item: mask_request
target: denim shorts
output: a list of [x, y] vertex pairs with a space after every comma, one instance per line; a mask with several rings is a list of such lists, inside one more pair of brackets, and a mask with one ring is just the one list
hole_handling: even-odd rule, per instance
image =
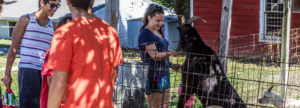
[[161, 76], [151, 77], [147, 77], [146, 82], [146, 94], [148, 95], [152, 93], [150, 92], [159, 92], [164, 93], [164, 90], [170, 88], [170, 78], [167, 74], [166, 76]]
[[40, 107], [39, 103], [40, 99], [41, 85], [42, 78], [41, 75], [41, 71], [39, 70], [28, 68], [19, 68], [18, 76], [19, 92], [20, 108], [38, 108]]

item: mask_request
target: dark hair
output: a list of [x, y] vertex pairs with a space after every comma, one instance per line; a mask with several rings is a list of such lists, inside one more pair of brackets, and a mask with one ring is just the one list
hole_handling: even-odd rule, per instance
[[94, 0], [91, 0], [91, 1], [89, 5], [90, 8], [92, 8], [94, 4]]
[[[55, 0], [43, 0], [44, 3], [48, 3], [50, 1], [57, 1]], [[40, 2], [42, 0], [39, 0], [38, 5], [39, 3], [39, 8], [40, 10], [40, 5], [41, 7]], [[62, 0], [57, 0], [60, 2]]]
[[[143, 21], [143, 25], [140, 30], [141, 31], [148, 25], [149, 21], [148, 16], [152, 17], [151, 18], [153, 17], [157, 14], [164, 14], [164, 10], [163, 7], [156, 4], [150, 4], [147, 8], [145, 13], [144, 16]], [[162, 26], [159, 31], [159, 33], [163, 36], [164, 36], [163, 31], [164, 26]]]
[[58, 28], [63, 25], [67, 23], [67, 20], [70, 20], [71, 22], [72, 18], [71, 16], [67, 16], [63, 18], [58, 22], [57, 27]]
[[92, 3], [91, 2], [95, 1], [93, 0], [69, 0], [72, 5], [73, 6], [79, 9], [82, 9], [87, 11], [89, 7]]
[[[41, 5], [40, 2], [42, 0], [39, 0], [38, 5], [39, 3], [39, 9]], [[44, 4], [46, 2], [49, 2], [49, 0], [43, 0]]]

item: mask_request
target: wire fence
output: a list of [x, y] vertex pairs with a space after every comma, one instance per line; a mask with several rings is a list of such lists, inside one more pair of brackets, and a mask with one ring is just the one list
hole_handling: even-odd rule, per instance
[[[192, 71], [175, 71], [170, 69], [170, 93], [169, 101], [167, 102], [170, 108], [176, 108], [180, 100], [179, 90], [187, 96], [194, 96], [195, 101], [193, 103], [190, 107], [201, 108], [208, 105], [217, 104], [220, 106], [227, 107], [226, 104], [234, 104], [241, 103], [240, 108], [244, 103], [248, 107], [271, 107], [271, 104], [263, 104], [258, 101], [270, 87], [274, 85], [272, 92], [275, 94], [280, 95], [280, 86], [287, 86], [286, 96], [283, 99], [293, 99], [300, 100], [300, 49], [300, 28], [296, 28], [291, 30], [290, 45], [289, 53], [290, 51], [289, 63], [287, 63], [289, 67], [288, 80], [287, 84], [280, 83], [281, 75], [280, 77], [282, 61], [280, 61], [281, 57], [281, 36], [278, 36], [275, 31], [273, 35], [267, 34], [277, 41], [267, 42], [261, 42], [260, 38], [262, 34], [255, 34], [239, 36], [232, 36], [230, 39], [227, 61], [227, 67], [226, 76], [219, 74], [213, 75], [205, 73], [199, 73], [205, 70], [211, 70], [210, 66], [217, 64], [214, 61], [214, 55], [209, 55], [185, 53], [175, 57], [170, 57], [170, 62], [184, 66], [187, 56], [197, 56], [201, 55], [205, 59], [210, 59], [205, 62], [200, 60], [193, 65], [189, 65], [189, 67], [193, 67]], [[119, 75], [115, 84], [114, 98], [113, 99], [116, 108], [147, 108], [147, 96], [145, 93], [147, 74], [149, 68], [147, 64], [143, 64], [141, 60], [139, 51], [135, 49], [123, 49], [124, 63], [119, 68]], [[217, 45], [218, 41], [214, 40], [215, 41], [205, 41], [206, 44], [216, 51], [218, 47]], [[215, 85], [212, 94], [207, 93], [209, 88], [211, 85]], [[209, 81], [204, 81], [207, 77], [212, 77]], [[243, 101], [237, 101], [239, 97]], [[198, 74], [193, 72], [198, 70]], [[182, 84], [183, 82], [192, 84]], [[181, 84], [183, 89], [179, 89]], [[184, 100], [189, 100], [186, 96]], [[204, 82], [209, 84], [205, 86]], [[189, 76], [181, 76], [183, 75], [191, 75]], [[187, 80], [182, 82], [182, 79]], [[186, 72], [188, 74], [182, 74]]]

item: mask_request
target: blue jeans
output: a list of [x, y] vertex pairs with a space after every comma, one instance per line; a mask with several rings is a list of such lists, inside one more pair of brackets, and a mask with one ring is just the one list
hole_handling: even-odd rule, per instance
[[28, 68], [19, 68], [18, 76], [19, 92], [20, 108], [38, 108], [40, 107], [39, 103], [40, 99], [41, 85], [42, 78], [41, 77], [41, 71], [39, 70]]

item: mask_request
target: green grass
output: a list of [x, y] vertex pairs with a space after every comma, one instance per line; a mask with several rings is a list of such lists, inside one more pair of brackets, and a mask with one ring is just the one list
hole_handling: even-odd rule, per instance
[[11, 40], [9, 39], [0, 39], [0, 48], [9, 48], [11, 44]]
[[[17, 70], [12, 70], [11, 74], [12, 76], [13, 82], [12, 80], [11, 88], [13, 91], [19, 103], [19, 95], [18, 84], [17, 80], [18, 72]], [[7, 55], [0, 55], [0, 76], [1, 80], [3, 78], [5, 73], [6, 61]], [[9, 48], [11, 44], [11, 40], [9, 39], [0, 39], [0, 48]], [[3, 94], [6, 88], [3, 82], [1, 81], [0, 85], [1, 89], [1, 93]], [[18, 65], [19, 60], [20, 60], [19, 56], [17, 56], [13, 65], [13, 67], [17, 67]]]
[[[278, 94], [279, 96], [280, 90], [280, 76], [281, 70], [280, 66], [276, 65], [269, 65], [273, 63], [268, 63], [268, 64], [262, 61], [256, 62], [257, 63], [251, 62], [236, 60], [229, 59], [227, 68], [228, 68], [227, 76], [229, 79], [231, 83], [237, 91], [242, 99], [249, 104], [260, 105], [257, 101], [262, 95], [271, 85], [275, 85], [275, 86], [272, 91], [276, 94]], [[299, 71], [300, 67], [299, 65], [291, 65], [290, 68], [289, 73], [288, 84], [289, 84], [286, 96], [289, 98], [299, 99], [300, 93], [299, 91], [300, 89], [299, 87], [296, 87], [299, 77], [300, 79], [300, 75]]]
[[[19, 71], [15, 70], [13, 72], [12, 70], [11, 76], [12, 74], [13, 83], [12, 81], [11, 87], [18, 101], [19, 99], [19, 95], [18, 84], [17, 80], [18, 72]], [[0, 78], [3, 78], [4, 76], [6, 64], [6, 57], [8, 56], [4, 55], [0, 55]], [[17, 56], [13, 65], [13, 67], [17, 67], [18, 65], [19, 60], [20, 60], [19, 56]], [[3, 94], [5, 90], [6, 87], [5, 87], [3, 82], [1, 81], [0, 85], [1, 87], [1, 93]]]

